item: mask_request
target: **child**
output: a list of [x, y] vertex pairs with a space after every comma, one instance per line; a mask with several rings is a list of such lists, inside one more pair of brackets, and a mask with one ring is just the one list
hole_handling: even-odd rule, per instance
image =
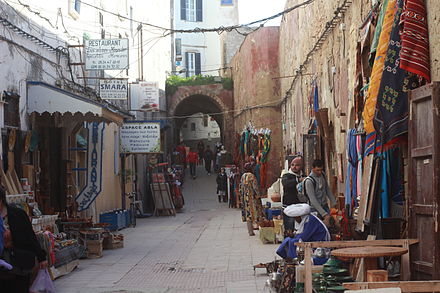
[[223, 202], [227, 202], [227, 176], [225, 172], [225, 168], [222, 167], [216, 179], [217, 185], [217, 187], [218, 201], [221, 202], [223, 197]]

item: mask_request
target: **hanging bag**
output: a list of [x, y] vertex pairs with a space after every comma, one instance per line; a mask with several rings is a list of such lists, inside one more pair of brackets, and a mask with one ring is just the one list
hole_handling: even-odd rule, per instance
[[55, 293], [55, 288], [52, 280], [49, 274], [47, 269], [40, 269], [38, 272], [37, 276], [32, 285], [29, 291], [31, 293]]

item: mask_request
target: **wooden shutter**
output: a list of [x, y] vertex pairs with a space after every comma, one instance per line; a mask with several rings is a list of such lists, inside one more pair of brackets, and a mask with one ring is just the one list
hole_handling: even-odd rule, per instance
[[175, 52], [176, 56], [180, 56], [181, 54], [181, 40], [180, 38], [176, 38], [175, 41]]
[[189, 69], [190, 71], [189, 64], [189, 53], [187, 52], [185, 52], [185, 61], [186, 73], [186, 77], [189, 77]]
[[202, 22], [203, 20], [203, 0], [196, 0], [196, 21], [198, 22]]
[[195, 53], [195, 75], [200, 75], [201, 73], [201, 54], [199, 53]]
[[409, 171], [407, 177], [409, 192], [408, 198], [409, 214], [409, 237], [419, 239], [419, 244], [411, 248], [411, 280], [431, 280], [440, 278], [440, 244], [439, 240], [440, 234], [439, 222], [440, 218], [439, 208], [440, 186], [440, 146], [439, 142], [440, 138], [440, 83], [437, 82], [412, 90], [409, 96], [410, 109], [409, 130]]
[[182, 0], [180, 1], [181, 9], [181, 20], [186, 20], [186, 0]]

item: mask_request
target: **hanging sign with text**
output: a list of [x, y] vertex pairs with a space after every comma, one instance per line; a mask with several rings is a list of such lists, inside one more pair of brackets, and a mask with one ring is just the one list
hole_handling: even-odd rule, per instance
[[120, 130], [120, 147], [121, 153], [156, 153], [161, 152], [160, 125], [161, 124], [158, 122], [135, 121], [123, 124]]
[[128, 55], [129, 57], [128, 39], [96, 39], [92, 40], [85, 40], [85, 70], [122, 70], [128, 68], [129, 60]]
[[149, 111], [159, 111], [159, 87], [157, 82], [139, 82], [139, 108], [140, 110]]
[[100, 80], [99, 83], [99, 94], [101, 98], [106, 100], [121, 99], [127, 99], [128, 91], [128, 81], [129, 80], [126, 79], [122, 80]]

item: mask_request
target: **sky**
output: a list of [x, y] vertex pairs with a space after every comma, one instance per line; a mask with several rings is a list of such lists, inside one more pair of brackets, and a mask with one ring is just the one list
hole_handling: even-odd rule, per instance
[[[239, 7], [239, 23], [242, 24], [247, 23], [264, 18], [271, 16], [280, 12], [284, 10], [286, 2], [286, 0], [237, 0]], [[281, 17], [277, 18], [277, 19], [269, 21], [265, 26], [269, 26], [280, 25]]]

